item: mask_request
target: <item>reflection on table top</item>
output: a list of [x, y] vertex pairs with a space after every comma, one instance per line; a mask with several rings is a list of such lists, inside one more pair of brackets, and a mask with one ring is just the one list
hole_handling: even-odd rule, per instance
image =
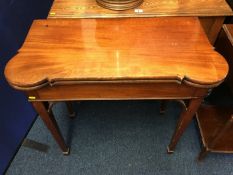
[[136, 80], [176, 80], [182, 82], [184, 79], [190, 82], [202, 85], [211, 85], [221, 82], [226, 76], [228, 69], [225, 59], [212, 49], [201, 27], [198, 19], [194, 17], [167, 17], [165, 18], [149, 18], [145, 20], [141, 18], [94, 19], [73, 19], [62, 20], [60, 19], [38, 20], [34, 22], [25, 42], [22, 48], [16, 56], [10, 60], [5, 69], [5, 75], [9, 83], [14, 86], [21, 87], [31, 87], [36, 86], [46, 81], [50, 82], [71, 80], [78, 81], [94, 81], [98, 80], [103, 81]]

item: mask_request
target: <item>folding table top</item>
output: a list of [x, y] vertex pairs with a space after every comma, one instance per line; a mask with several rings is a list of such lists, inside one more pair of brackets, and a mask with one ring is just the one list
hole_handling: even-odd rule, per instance
[[217, 84], [224, 79], [228, 71], [228, 66], [224, 58], [214, 50], [208, 41], [200, 24], [198, 18], [192, 17], [163, 17], [159, 18], [149, 18], [145, 20], [141, 18], [96, 19], [68, 19], [64, 20], [60, 19], [38, 20], [34, 21], [29, 33], [24, 44], [17, 55], [8, 62], [5, 71], [5, 75], [8, 81], [12, 86], [20, 88], [27, 88], [37, 86], [46, 82], [71, 81], [111, 81], [152, 80], [176, 80], [181, 82], [185, 80], [198, 85], [212, 85]]

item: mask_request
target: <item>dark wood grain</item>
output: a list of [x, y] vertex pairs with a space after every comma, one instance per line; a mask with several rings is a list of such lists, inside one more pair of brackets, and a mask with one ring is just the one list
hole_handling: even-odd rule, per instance
[[180, 83], [184, 81], [189, 82], [194, 85], [201, 85], [205, 86], [218, 84], [224, 80], [228, 70], [228, 66], [224, 58], [212, 49], [203, 31], [197, 18], [179, 17], [180, 18], [170, 17], [168, 18], [149, 18], [145, 20], [141, 18], [109, 19], [52, 20], [38, 20], [34, 22], [25, 42], [18, 55], [9, 61], [5, 70], [5, 75], [8, 81], [12, 86], [22, 88], [32, 88], [45, 83], [53, 84], [66, 81], [107, 81], [152, 80], [176, 80]]

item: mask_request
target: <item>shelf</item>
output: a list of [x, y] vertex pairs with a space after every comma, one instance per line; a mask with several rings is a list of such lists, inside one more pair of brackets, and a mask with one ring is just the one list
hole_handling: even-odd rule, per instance
[[218, 141], [213, 145], [210, 144], [213, 139], [213, 138], [217, 136], [222, 128], [228, 123], [230, 118], [233, 113], [233, 111], [232, 107], [219, 107], [213, 106], [203, 105], [199, 108], [198, 113], [196, 119], [197, 117], [198, 124], [200, 131], [202, 139], [202, 142], [205, 148], [209, 151], [214, 152], [233, 153], [233, 127], [227, 129]]

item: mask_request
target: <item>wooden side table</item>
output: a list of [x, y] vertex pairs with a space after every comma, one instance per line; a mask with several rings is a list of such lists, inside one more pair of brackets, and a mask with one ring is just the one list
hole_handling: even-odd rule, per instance
[[144, 17], [147, 21], [146, 17], [154, 17], [177, 16], [188, 16], [199, 17], [202, 25], [212, 45], [214, 44], [219, 32], [220, 31], [226, 16], [233, 16], [233, 13], [231, 8], [225, 0], [162, 0], [145, 0], [138, 8], [122, 11], [115, 11], [106, 9], [101, 7], [97, 4], [95, 0], [55, 0], [50, 11], [48, 18], [111, 18], [136, 17]]
[[182, 112], [168, 148], [169, 153], [173, 152], [178, 141], [195, 114], [203, 99], [208, 93], [210, 89], [219, 85], [226, 77], [228, 70], [228, 66], [224, 58], [213, 49], [200, 25], [198, 18], [192, 17], [168, 17], [164, 18], [131, 18], [109, 19], [68, 19], [64, 20], [60, 19], [38, 20], [34, 22], [24, 44], [17, 55], [9, 61], [5, 69], [5, 76], [10, 85], [16, 89], [24, 91], [28, 96], [28, 98], [53, 135], [65, 155], [70, 151], [64, 140], [52, 113], [46, 107], [46, 103], [50, 101], [95, 100], [116, 100], [121, 99], [125, 100], [136, 99], [184, 99], [189, 100], [189, 104]]

